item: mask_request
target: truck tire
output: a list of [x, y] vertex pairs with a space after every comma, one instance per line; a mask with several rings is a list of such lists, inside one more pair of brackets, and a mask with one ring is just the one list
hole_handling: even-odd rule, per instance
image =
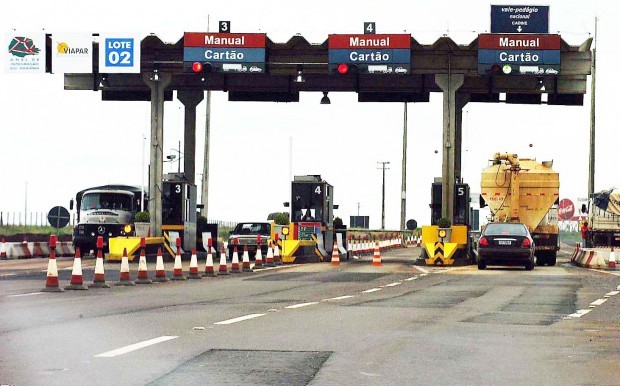
[[550, 266], [554, 266], [556, 265], [557, 255], [557, 251], [552, 251], [551, 253], [550, 251], [548, 258], [547, 256], [546, 263]]

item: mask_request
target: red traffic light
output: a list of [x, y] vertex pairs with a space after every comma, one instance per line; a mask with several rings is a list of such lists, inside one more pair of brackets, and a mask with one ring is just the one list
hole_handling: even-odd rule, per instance
[[345, 74], [349, 72], [349, 68], [348, 64], [342, 63], [338, 65], [337, 69], [338, 73], [343, 74]]
[[203, 64], [199, 62], [194, 62], [192, 65], [192, 69], [195, 73], [199, 73], [202, 72], [203, 68]]

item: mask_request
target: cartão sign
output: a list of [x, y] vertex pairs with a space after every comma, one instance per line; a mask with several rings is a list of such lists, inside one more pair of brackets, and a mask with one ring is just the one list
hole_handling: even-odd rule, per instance
[[52, 34], [52, 72], [57, 73], [90, 73], [93, 71], [92, 58], [93, 38], [92, 34], [87, 34], [74, 33], [70, 34]]
[[46, 41], [46, 37], [45, 33], [37, 32], [33, 33], [25, 32], [15, 32], [5, 36], [3, 47], [5, 51], [5, 72], [12, 73], [45, 73]]
[[140, 64], [141, 52], [140, 48], [141, 40], [135, 36], [129, 36], [122, 34], [108, 34], [110, 35], [101, 36], [99, 40], [99, 73], [140, 73]]
[[393, 74], [406, 74], [410, 72], [411, 52], [411, 36], [407, 34], [333, 34], [328, 36], [328, 67], [330, 73], [339, 73], [338, 66], [342, 64], [356, 65], [360, 73]]
[[491, 33], [548, 33], [549, 15], [549, 6], [525, 6], [503, 5], [491, 5]]

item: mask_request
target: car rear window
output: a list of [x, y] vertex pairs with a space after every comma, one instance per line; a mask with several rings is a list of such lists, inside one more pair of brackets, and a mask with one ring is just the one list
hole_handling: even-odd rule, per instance
[[494, 223], [492, 224], [487, 224], [484, 233], [486, 235], [496, 236], [501, 235], [526, 236], [527, 234], [526, 228], [520, 224], [510, 224], [512, 223], [500, 224]]

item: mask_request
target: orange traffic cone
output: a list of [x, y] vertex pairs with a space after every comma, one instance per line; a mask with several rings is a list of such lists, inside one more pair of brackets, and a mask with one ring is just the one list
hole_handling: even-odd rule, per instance
[[159, 248], [158, 249], [156, 264], [156, 273], [155, 277], [154, 282], [166, 282], [170, 280], [170, 279], [166, 277], [166, 273], [165, 268], [163, 261], [162, 250], [163, 249]]
[[192, 252], [190, 263], [189, 274], [188, 278], [191, 279], [202, 279], [202, 277], [199, 273], [198, 265], [197, 260], [197, 254], [196, 249], [193, 249]]
[[121, 263], [120, 276], [119, 281], [114, 284], [116, 285], [129, 286], [133, 286], [136, 284], [131, 279], [128, 260], [127, 251], [124, 247], [123, 254]]
[[616, 262], [614, 248], [612, 245], [609, 258], [609, 268], [614, 269], [616, 268]]
[[67, 290], [88, 290], [88, 287], [84, 284], [82, 271], [81, 264], [81, 256], [80, 249], [76, 248], [73, 267], [72, 272], [71, 280], [69, 285], [64, 287]]
[[213, 277], [217, 276], [215, 271], [214, 270], [214, 265], [212, 251], [212, 240], [211, 237], [208, 241], [208, 248], [206, 261], [205, 268], [203, 276]]
[[46, 287], [40, 291], [44, 292], [64, 292], [64, 290], [59, 287], [58, 274], [56, 259], [56, 235], [50, 235], [49, 248], [50, 246], [50, 255], [48, 265], [46, 283]]
[[238, 240], [235, 237], [234, 244], [233, 253], [231, 267], [231, 273], [242, 273], [241, 268], [239, 262], [238, 250], [237, 249]]
[[224, 246], [222, 246], [222, 250], [220, 256], [220, 261], [218, 270], [218, 274], [221, 275], [229, 275], [228, 268], [226, 260], [226, 251]]
[[257, 237], [257, 249], [255, 257], [255, 263], [254, 268], [261, 268], [263, 267], [263, 263], [261, 245], [261, 237], [259, 234]]
[[137, 276], [136, 284], [151, 284], [154, 282], [148, 278], [148, 271], [145, 253], [145, 238], [141, 238], [140, 242], [141, 252], [140, 250], [139, 266]]
[[272, 243], [273, 242], [269, 241], [268, 250], [265, 263], [265, 267], [275, 267], [274, 259], [273, 254]]
[[379, 244], [377, 241], [375, 244], [375, 248], [373, 257], [372, 266], [382, 266], [381, 259]]
[[5, 239], [6, 238], [2, 237], [0, 248], [0, 260], [6, 260], [7, 258], [6, 250]]
[[244, 245], [244, 251], [242, 261], [242, 272], [253, 272], [250, 265], [249, 254], [247, 245]]
[[177, 252], [176, 253], [174, 265], [173, 270], [173, 275], [172, 280], [186, 280], [187, 278], [183, 276], [183, 270], [180, 249], [181, 251], [181, 242], [180, 238], [177, 238], [176, 241]]
[[335, 240], [333, 243], [333, 248], [331, 260], [331, 265], [340, 265], [339, 253], [337, 243]]
[[110, 288], [110, 285], [106, 283], [104, 268], [103, 255], [102, 251], [103, 245], [103, 239], [100, 235], [97, 240], [97, 253], [93, 284], [90, 285], [90, 288]]
[[283, 263], [280, 255], [279, 246], [276, 238], [276, 241], [274, 245], [274, 255], [273, 257], [275, 265], [282, 265]]

